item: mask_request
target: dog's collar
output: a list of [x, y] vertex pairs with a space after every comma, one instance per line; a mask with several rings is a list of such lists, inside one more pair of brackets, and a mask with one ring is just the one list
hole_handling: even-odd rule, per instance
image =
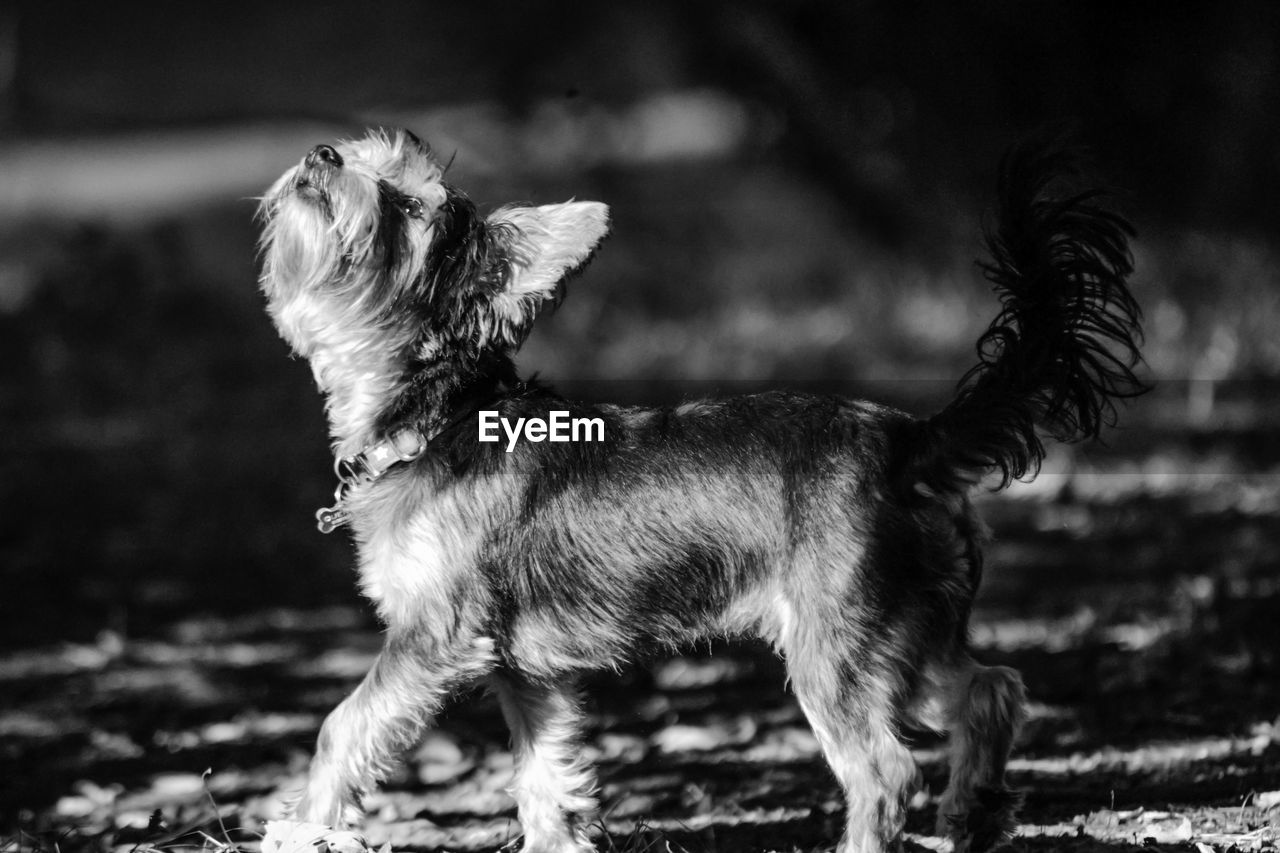
[[350, 491], [357, 486], [372, 482], [382, 477], [389, 469], [398, 464], [415, 460], [425, 452], [429, 439], [416, 430], [404, 429], [394, 433], [354, 455], [335, 459], [334, 472], [339, 482], [334, 497], [334, 506], [321, 508], [316, 514], [318, 530], [327, 534], [348, 522], [350, 515], [346, 507], [346, 499]]
[[488, 402], [493, 400], [509, 389], [507, 383], [499, 382], [496, 388], [490, 388], [487, 392], [467, 394], [456, 410], [457, 414], [428, 436], [415, 429], [405, 428], [397, 430], [354, 455], [335, 459], [334, 472], [339, 482], [334, 494], [334, 504], [316, 511], [317, 526], [320, 532], [327, 534], [346, 524], [351, 519], [346, 501], [352, 489], [379, 479], [389, 470], [399, 464], [413, 461], [423, 455], [432, 441], [452, 429]]

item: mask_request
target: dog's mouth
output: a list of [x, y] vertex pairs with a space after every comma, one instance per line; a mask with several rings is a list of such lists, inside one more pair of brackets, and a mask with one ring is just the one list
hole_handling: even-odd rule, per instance
[[299, 199], [317, 205], [328, 219], [334, 219], [331, 204], [330, 184], [336, 173], [343, 169], [345, 162], [340, 152], [330, 145], [320, 144], [311, 149], [301, 161], [295, 171], [292, 183], [292, 191]]
[[316, 151], [322, 149], [332, 150], [325, 146], [318, 146], [299, 164], [293, 184], [294, 190], [299, 197], [327, 206], [329, 202], [329, 187], [335, 169], [340, 167], [335, 164], [341, 162], [337, 154], [333, 153], [326, 157], [317, 157]]
[[301, 171], [293, 183], [293, 188], [298, 197], [323, 203], [328, 203], [327, 179], [325, 176], [310, 175], [307, 171]]
[[326, 220], [332, 221], [333, 217], [332, 205], [329, 190], [329, 174], [317, 174], [303, 166], [292, 183], [292, 193], [304, 203], [317, 209]]

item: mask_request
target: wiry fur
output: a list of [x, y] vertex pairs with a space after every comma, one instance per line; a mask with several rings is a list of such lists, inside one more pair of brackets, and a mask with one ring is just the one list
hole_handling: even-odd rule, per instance
[[[967, 498], [968, 485], [989, 469], [1020, 476], [1040, 457], [1035, 424], [1092, 432], [1128, 368], [1103, 356], [1107, 343], [1131, 344], [1136, 314], [1123, 283], [1124, 224], [1083, 196], [1055, 205], [1042, 196], [1055, 156], [1022, 153], [1008, 163], [992, 274], [1007, 304], [988, 339], [998, 342], [949, 408], [926, 422], [881, 406], [837, 397], [774, 393], [648, 409], [574, 403], [516, 377], [511, 359], [537, 311], [590, 256], [608, 231], [607, 209], [592, 203], [506, 208], [482, 219], [410, 134], [382, 133], [315, 152], [281, 179], [264, 200], [264, 291], [281, 334], [311, 362], [326, 395], [336, 453], [351, 454], [394, 430], [413, 428], [433, 439], [425, 455], [353, 490], [346, 502], [359, 551], [361, 584], [387, 624], [386, 648], [368, 678], [325, 722], [307, 785], [293, 811], [302, 820], [334, 824], [352, 820], [361, 796], [416, 739], [450, 691], [487, 676], [510, 724], [516, 756], [515, 793], [528, 851], [588, 851], [594, 780], [575, 747], [580, 729], [577, 677], [713, 635], [755, 635], [773, 642], [849, 805], [841, 851], [880, 851], [896, 847], [917, 773], [899, 732], [908, 725], [950, 732], [952, 771], [938, 821], [962, 849], [985, 850], [1008, 835], [1017, 798], [1004, 783], [1004, 766], [1022, 714], [1022, 686], [1014, 671], [977, 665], [967, 651], [968, 612], [980, 578], [983, 529]], [[476, 440], [477, 400], [511, 419], [559, 410], [604, 420], [605, 441], [597, 443], [519, 443], [512, 452]]]
[[998, 225], [986, 240], [993, 260], [981, 265], [1002, 301], [1002, 310], [978, 342], [979, 363], [968, 372], [953, 403], [926, 422], [911, 476], [938, 487], [957, 473], [999, 470], [1004, 484], [1038, 470], [1045, 451], [1037, 430], [1043, 429], [1062, 442], [1096, 437], [1115, 417], [1114, 399], [1135, 396], [1144, 390], [1131, 370], [1138, 357], [1140, 310], [1125, 283], [1133, 268], [1128, 242], [1133, 230], [1124, 218], [1099, 204], [1105, 194], [1100, 189], [1070, 190], [1063, 197], [1050, 194], [1054, 184], [1081, 173], [1079, 151], [1035, 139], [1008, 153], [1001, 164]]

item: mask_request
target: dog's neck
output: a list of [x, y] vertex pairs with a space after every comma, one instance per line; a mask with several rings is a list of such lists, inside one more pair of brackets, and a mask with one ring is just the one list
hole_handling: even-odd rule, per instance
[[433, 436], [459, 415], [459, 408], [478, 403], [519, 382], [510, 353], [504, 350], [477, 350], [473, 345], [450, 339], [445, 332], [433, 334], [429, 345], [408, 326], [398, 333], [351, 317], [333, 323], [334, 310], [316, 300], [299, 298], [287, 302], [272, 312], [282, 333], [310, 363], [319, 389], [324, 393], [334, 453], [339, 458], [355, 455], [396, 430], [411, 429], [426, 437]]
[[410, 359], [400, 393], [379, 413], [375, 428], [377, 433], [384, 434], [403, 429], [412, 429], [429, 440], [469, 411], [497, 397], [505, 390], [515, 387], [519, 382], [510, 354], [502, 351], [470, 352], [460, 346], [437, 347], [429, 358]]
[[385, 330], [356, 316], [345, 316], [333, 301], [300, 293], [270, 306], [272, 315], [280, 332], [297, 353], [309, 361], [318, 388], [324, 396], [334, 454], [341, 457], [354, 455], [377, 440], [377, 417], [388, 402], [400, 394], [405, 384], [405, 352], [410, 341], [403, 334], [400, 340], [390, 339]]

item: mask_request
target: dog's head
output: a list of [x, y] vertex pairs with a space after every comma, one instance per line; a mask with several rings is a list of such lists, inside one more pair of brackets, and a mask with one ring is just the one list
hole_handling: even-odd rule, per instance
[[260, 213], [264, 223], [262, 286], [280, 331], [298, 353], [308, 357], [325, 342], [324, 327], [338, 325], [380, 332], [400, 349], [423, 355], [453, 342], [478, 353], [490, 350], [511, 352], [521, 344], [541, 304], [555, 297], [565, 277], [585, 265], [608, 230], [608, 208], [602, 204], [583, 201], [537, 207], [510, 206], [481, 218], [467, 197], [443, 182], [443, 170], [426, 146], [411, 132], [376, 130], [359, 140], [317, 146], [277, 181], [262, 201]]

